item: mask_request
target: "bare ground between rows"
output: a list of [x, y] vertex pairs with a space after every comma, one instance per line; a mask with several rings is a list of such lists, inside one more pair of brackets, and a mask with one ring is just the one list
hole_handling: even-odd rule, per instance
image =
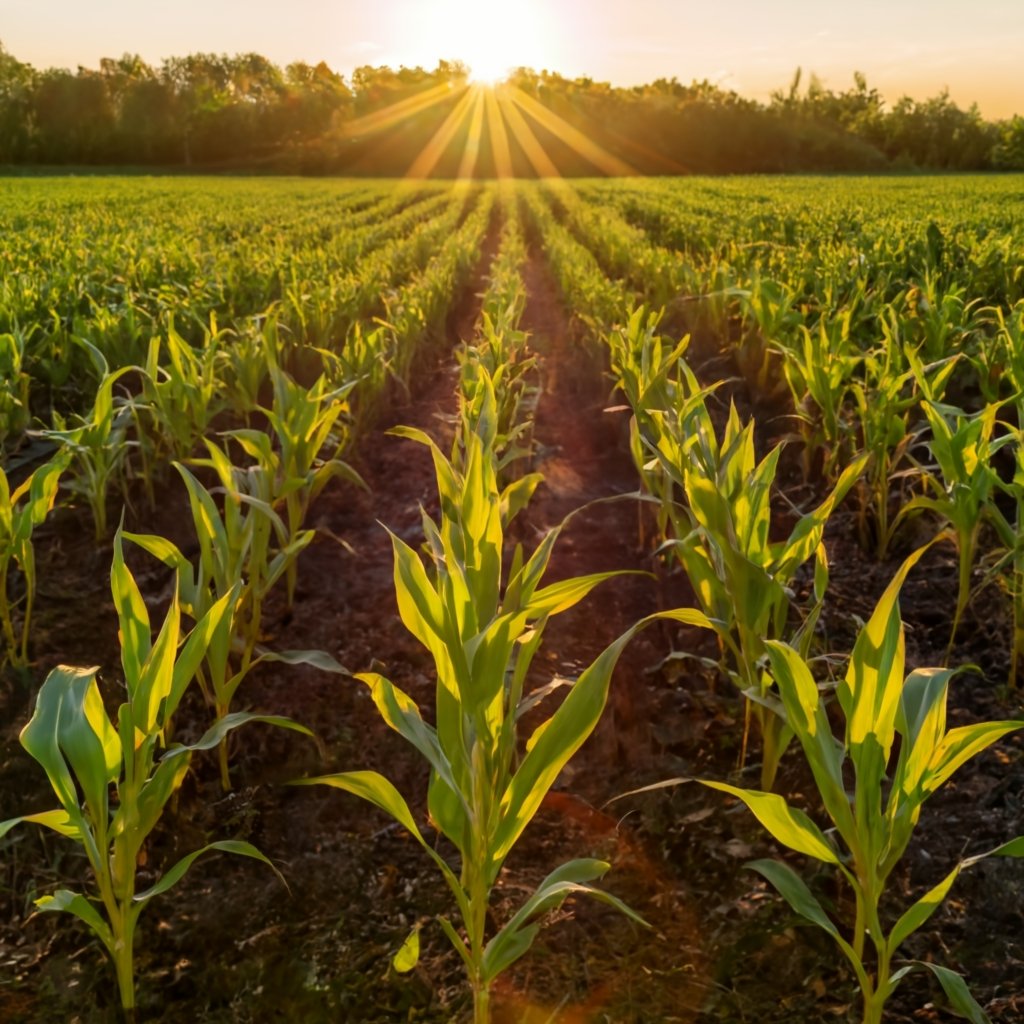
[[[568, 769], [508, 863], [495, 911], [502, 921], [550, 868], [571, 857], [602, 855], [614, 865], [604, 884], [648, 918], [650, 932], [593, 903], [569, 904], [500, 986], [496, 1019], [507, 1022], [762, 1022], [855, 1020], [853, 982], [831, 947], [795, 920], [742, 864], [774, 851], [750, 817], [694, 783], [605, 806], [606, 800], [636, 786], [675, 776], [725, 777], [734, 769], [741, 710], [727, 686], [684, 662], [651, 671], [670, 649], [714, 653], [701, 635], [654, 625], [628, 647], [614, 677], [608, 715]], [[343, 793], [278, 785], [301, 774], [355, 768], [383, 770], [420, 810], [427, 779], [413, 752], [383, 726], [361, 684], [304, 669], [258, 671], [243, 691], [249, 706], [291, 714], [318, 731], [326, 756], [293, 735], [256, 727], [236, 746], [236, 793], [221, 797], [212, 765], [203, 763], [149, 852], [154, 869], [211, 838], [250, 838], [281, 865], [290, 893], [260, 866], [223, 857], [208, 860], [143, 918], [139, 968], [143, 1018], [169, 1022], [439, 1022], [459, 1018], [467, 1008], [462, 969], [431, 917], [451, 910], [451, 900], [420, 849], [404, 832]], [[421, 541], [420, 505], [436, 513], [433, 471], [425, 448], [377, 430], [365, 439], [356, 461], [370, 491], [331, 487], [313, 509], [322, 534], [303, 560], [295, 611], [272, 604], [268, 625], [278, 648], [325, 648], [353, 671], [381, 670], [431, 712], [433, 664], [397, 620], [389, 540], [379, 520], [414, 545]], [[575, 508], [636, 489], [620, 414], [609, 413], [600, 355], [576, 337], [541, 253], [533, 252], [524, 273], [529, 298], [523, 321], [541, 363], [537, 466], [546, 480], [513, 531], [528, 546]], [[29, 919], [32, 895], [84, 876], [84, 864], [64, 843], [24, 831], [5, 841], [0, 898], [0, 1020], [112, 1022], [112, 974], [84, 933], [51, 918]], [[690, 603], [687, 586], [640, 551], [635, 500], [594, 503], [573, 517], [557, 547], [550, 578], [617, 569], [656, 570], [603, 583], [583, 604], [552, 622], [540, 662], [550, 672], [573, 676], [631, 623], [654, 610]], [[953, 898], [908, 945], [908, 952], [963, 968], [996, 1021], [1024, 1020], [1019, 998], [1024, 970], [1021, 871], [1002, 861], [976, 869], [957, 883]], [[56, 662], [98, 663], [116, 680], [116, 625], [107, 585], [109, 550], [96, 550], [77, 515], [63, 514], [44, 536], [37, 680]], [[1019, 742], [974, 762], [924, 815], [921, 838], [899, 880], [907, 900], [940, 878], [958, 858], [1022, 832], [1023, 769]], [[411, 397], [397, 395], [384, 420], [422, 427], [448, 445], [458, 377], [451, 346], [472, 332], [495, 239], [493, 231], [474, 279], [449, 322], [446, 337], [416, 375]], [[845, 511], [830, 528], [832, 584], [825, 622], [836, 649], [849, 649], [856, 615], [866, 616], [897, 565], [866, 562]], [[914, 665], [941, 658], [953, 569], [948, 553], [935, 549], [908, 583], [904, 603]], [[2, 816], [49, 806], [37, 769], [20, 751], [15, 736], [31, 710], [30, 694], [8, 678], [2, 695]], [[1001, 603], [977, 604], [956, 653], [998, 676], [1006, 621]], [[963, 675], [954, 690], [954, 722], [1007, 715], [990, 680]], [[926, 1006], [931, 990], [922, 978], [894, 999], [892, 1022], [949, 1019]], [[389, 971], [390, 956], [416, 921], [426, 924], [421, 967], [401, 979]], [[184, 496], [172, 488], [144, 528], [182, 539]], [[813, 811], [810, 782], [791, 753], [779, 787]], [[159, 599], [168, 581], [156, 571], [142, 577], [147, 595]], [[839, 897], [825, 872], [813, 882], [824, 898]]]

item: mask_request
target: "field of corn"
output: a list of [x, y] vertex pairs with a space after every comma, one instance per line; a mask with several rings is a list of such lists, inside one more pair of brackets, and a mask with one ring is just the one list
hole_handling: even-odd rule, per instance
[[0, 1013], [3, 1022], [454, 1022], [547, 1024], [1024, 1021], [1024, 180], [1010, 177], [679, 179], [466, 183], [159, 178], [9, 179], [0, 193]]

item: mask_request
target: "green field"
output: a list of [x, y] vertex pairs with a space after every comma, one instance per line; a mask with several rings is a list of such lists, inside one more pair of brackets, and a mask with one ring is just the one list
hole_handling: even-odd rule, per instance
[[16, 1021], [151, 1019], [169, 1021], [749, 1021], [1018, 1019], [1023, 949], [1021, 670], [1024, 637], [1024, 175], [997, 176], [642, 178], [470, 182], [159, 177], [6, 179], [0, 194], [0, 719], [3, 723], [0, 820], [31, 814], [42, 829], [0, 823], [0, 1019]]

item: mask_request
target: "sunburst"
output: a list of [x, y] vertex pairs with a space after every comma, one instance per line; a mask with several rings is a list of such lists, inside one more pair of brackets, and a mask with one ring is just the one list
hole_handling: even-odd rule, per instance
[[440, 115], [428, 113], [443, 103], [452, 105], [432, 135], [410, 163], [405, 178], [416, 181], [432, 176], [440, 164], [454, 168], [456, 162], [444, 160], [458, 137], [466, 136], [457, 164], [456, 180], [467, 181], [473, 177], [487, 145], [496, 178], [505, 179], [515, 176], [514, 148], [538, 178], [559, 178], [562, 174], [553, 156], [547, 152], [535, 129], [541, 129], [541, 136], [551, 136], [592, 166], [596, 173], [611, 176], [627, 176], [639, 173], [626, 161], [608, 151], [587, 134], [509, 81], [493, 85], [476, 82], [471, 84], [441, 83], [349, 123], [344, 133], [351, 138], [377, 135], [412, 119]]

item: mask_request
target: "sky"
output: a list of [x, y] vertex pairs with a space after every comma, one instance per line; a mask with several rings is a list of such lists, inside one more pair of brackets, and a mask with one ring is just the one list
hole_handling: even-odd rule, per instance
[[192, 52], [258, 52], [279, 63], [323, 60], [346, 75], [361, 64], [434, 65], [441, 58], [465, 60], [482, 79], [497, 77], [504, 69], [521, 64], [628, 85], [676, 75], [682, 82], [703, 78], [762, 101], [775, 89], [786, 88], [798, 66], [831, 88], [846, 89], [857, 69], [891, 102], [906, 94], [922, 100], [946, 88], [962, 108], [976, 101], [985, 116], [996, 119], [1024, 112], [1024, 0], [643, 0], [248, 0], [0, 0], [0, 42], [9, 53], [38, 67], [97, 67], [100, 57], [135, 52], [151, 63]]

